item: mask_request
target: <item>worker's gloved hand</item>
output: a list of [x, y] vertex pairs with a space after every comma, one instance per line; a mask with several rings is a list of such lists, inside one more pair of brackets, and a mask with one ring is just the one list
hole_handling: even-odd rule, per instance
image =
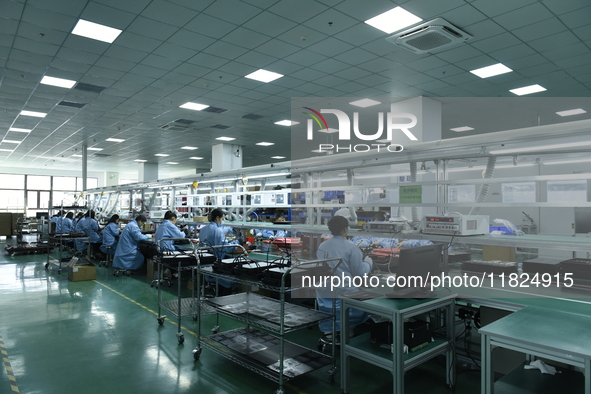
[[275, 239], [275, 236], [269, 236], [269, 240], [272, 241]]

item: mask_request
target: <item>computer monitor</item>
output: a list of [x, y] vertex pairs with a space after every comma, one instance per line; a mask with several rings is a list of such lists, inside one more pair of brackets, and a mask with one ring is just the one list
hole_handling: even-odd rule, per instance
[[[396, 271], [397, 283], [401, 283], [400, 277], [407, 278], [407, 283], [406, 287], [425, 287], [430, 277], [437, 276], [442, 272], [441, 265], [442, 244], [433, 244], [424, 246], [409, 248], [404, 248], [400, 250], [398, 265]], [[423, 280], [408, 280], [411, 277], [415, 278], [419, 277]]]
[[47, 212], [36, 212], [36, 219], [40, 219], [45, 218], [47, 220], [49, 220], [49, 213]]

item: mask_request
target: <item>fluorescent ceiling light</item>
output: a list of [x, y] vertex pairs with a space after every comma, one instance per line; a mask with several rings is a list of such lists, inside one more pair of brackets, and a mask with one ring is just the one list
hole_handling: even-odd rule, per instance
[[8, 143], [19, 144], [23, 141], [7, 140], [3, 140], [0, 142], [4, 143]]
[[189, 157], [189, 159], [197, 160], [201, 160], [204, 158], [202, 157]]
[[7, 152], [13, 152], [13, 150], [8, 149], [4, 149], [0, 148], [0, 151]]
[[180, 106], [180, 108], [190, 109], [193, 110], [200, 111], [204, 109], [209, 107], [209, 105], [200, 104], [198, 103], [188, 102]]
[[452, 128], [450, 129], [451, 131], [460, 132], [474, 130], [474, 128], [468, 126], [464, 126], [462, 127]]
[[588, 158], [584, 159], [577, 159], [565, 160], [559, 161], [561, 160], [544, 162], [542, 164], [546, 165], [563, 164], [580, 163], [587, 162], [591, 162], [591, 158]]
[[9, 128], [9, 131], [16, 132], [29, 133], [33, 130], [29, 129], [17, 128], [11, 128], [13, 127]]
[[115, 40], [122, 31], [122, 30], [117, 29], [80, 19], [77, 23], [72, 32], [73, 34], [97, 40], [104, 42], [111, 43]]
[[170, 155], [168, 154], [155, 154], [155, 156], [163, 157], [167, 157]]
[[147, 162], [147, 160], [137, 159], [133, 161], [138, 162], [143, 162], [141, 163], [146, 162]]
[[248, 176], [249, 179], [266, 178], [276, 177], [281, 176], [286, 176], [290, 174], [288, 172], [284, 172], [282, 173], [264, 174], [260, 174]]
[[258, 142], [260, 143], [256, 143], [256, 145], [265, 146], [269, 146], [274, 145], [274, 143], [266, 142]]
[[116, 142], [118, 143], [126, 141], [123, 139], [112, 138], [107, 138], [106, 141], [112, 142]]
[[289, 120], [280, 120], [282, 121], [274, 122], [274, 124], [285, 126], [290, 126], [295, 125], [300, 123], [298, 122], [297, 122]]
[[283, 156], [274, 156], [270, 158], [274, 159], [285, 159], [285, 157]]
[[520, 88], [510, 90], [510, 92], [515, 94], [519, 96], [530, 94], [548, 90], [543, 87], [537, 84], [533, 85], [532, 85]]
[[282, 77], [284, 75], [273, 72], [261, 69], [258, 70], [245, 76], [247, 78], [256, 80], [262, 82], [267, 83], [275, 80]]
[[569, 116], [586, 113], [587, 111], [584, 110], [580, 108], [576, 109], [568, 110], [556, 112], [559, 116]]
[[28, 111], [22, 110], [19, 115], [36, 117], [40, 117], [42, 118], [46, 116], [48, 114], [46, 113], [36, 112], [32, 111]]
[[531, 147], [519, 148], [515, 148], [501, 149], [493, 150], [488, 153], [492, 154], [513, 153], [523, 152], [527, 152], [543, 150], [548, 150], [552, 149], [552, 150], [564, 148], [571, 148], [576, 147], [587, 146], [591, 145], [591, 141], [584, 142], [567, 143], [548, 145]]
[[[465, 167], [461, 167], [451, 168], [446, 171], [450, 172], [466, 171], [473, 170], [484, 170], [488, 167], [484, 165], [480, 165], [482, 166]], [[532, 166], [537, 165], [534, 163], [519, 163], [516, 165], [511, 164], [499, 165], [495, 166], [495, 169], [509, 168], [520, 167]]]
[[396, 7], [383, 13], [365, 21], [365, 23], [386, 33], [389, 34], [422, 21], [422, 19], [400, 7]]
[[87, 150], [94, 151], [101, 151], [104, 149], [102, 148], [88, 147]]
[[197, 147], [188, 146], [184, 146], [179, 149], [190, 150], [195, 150], [199, 148]]
[[329, 128], [327, 129], [322, 129], [318, 130], [319, 132], [326, 133], [335, 133], [340, 131], [337, 129]]
[[73, 154], [72, 157], [80, 157], [81, 159], [82, 155], [74, 154]]
[[166, 164], [175, 165], [180, 164], [177, 162], [166, 162]]
[[229, 141], [235, 140], [235, 138], [229, 137], [219, 137], [217, 138], [216, 139], [216, 140]]
[[380, 104], [382, 103], [368, 98], [365, 98], [363, 99], [351, 102], [349, 104], [363, 108], [364, 108]]
[[486, 78], [506, 73], [514, 71], [513, 70], [500, 63], [493, 65], [473, 70], [469, 71], [481, 78]]
[[52, 77], [48, 76], [44, 76], [40, 82], [42, 84], [66, 88], [70, 89], [71, 88], [76, 84], [76, 81], [65, 79]]

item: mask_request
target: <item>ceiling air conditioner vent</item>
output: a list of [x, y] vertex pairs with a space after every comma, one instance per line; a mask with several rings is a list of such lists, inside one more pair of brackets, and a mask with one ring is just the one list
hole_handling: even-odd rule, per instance
[[159, 126], [160, 129], [167, 131], [185, 131], [189, 130], [189, 127], [181, 124], [178, 124], [174, 122], [173, 122], [171, 123], [170, 123]]
[[455, 46], [467, 40], [472, 38], [472, 36], [459, 29], [442, 18], [437, 18], [430, 21], [422, 23], [409, 29], [404, 30], [386, 38], [386, 40], [411, 51], [420, 54], [437, 51]]

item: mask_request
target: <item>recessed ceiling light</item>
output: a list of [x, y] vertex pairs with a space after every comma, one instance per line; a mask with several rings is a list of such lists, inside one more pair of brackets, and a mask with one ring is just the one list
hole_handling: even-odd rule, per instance
[[155, 154], [155, 156], [163, 157], [167, 157], [170, 155], [168, 154]]
[[481, 78], [486, 78], [506, 73], [513, 71], [513, 70], [500, 63], [493, 65], [473, 70], [469, 71]]
[[122, 30], [117, 29], [106, 26], [81, 19], [77, 23], [72, 32], [73, 34], [97, 40], [104, 42], [111, 43], [115, 40], [122, 31]]
[[29, 133], [33, 130], [29, 129], [17, 128], [11, 128], [13, 127], [9, 128], [9, 131], [16, 132]]
[[104, 149], [102, 148], [88, 147], [87, 150], [96, 151], [101, 151]]
[[295, 125], [300, 123], [298, 122], [297, 122], [289, 120], [283, 120], [273, 123], [275, 124], [285, 126], [290, 126]]
[[32, 111], [28, 111], [22, 110], [19, 115], [37, 117], [44, 117], [48, 114], [46, 113], [36, 112]]
[[229, 137], [219, 137], [217, 138], [216, 139], [216, 140], [229, 141], [235, 140], [235, 138]]
[[472, 130], [474, 130], [474, 128], [468, 126], [464, 126], [462, 127], [452, 128], [450, 129], [451, 131], [460, 132]]
[[137, 159], [133, 161], [138, 162], [143, 162], [141, 163], [146, 162], [147, 162], [147, 160]]
[[166, 164], [175, 165], [180, 164], [177, 162], [166, 162]]
[[204, 109], [209, 107], [209, 105], [200, 104], [198, 103], [188, 102], [180, 106], [180, 108], [190, 109], [193, 110], [200, 111]]
[[197, 160], [201, 160], [204, 158], [202, 157], [189, 157], [189, 159]]
[[520, 88], [510, 90], [510, 93], [511, 92], [519, 96], [524, 95], [530, 94], [548, 90], [543, 87], [537, 84], [533, 85], [532, 85]]
[[364, 108], [380, 104], [382, 103], [368, 98], [365, 98], [360, 100], [354, 101], [350, 103], [349, 104], [363, 108]]
[[286, 157], [282, 156], [274, 156], [270, 158], [274, 159], [283, 159]]
[[195, 150], [199, 148], [197, 147], [188, 146], [184, 146], [179, 149], [190, 150]]
[[256, 145], [265, 146], [269, 146], [274, 145], [274, 143], [266, 142], [258, 142], [260, 143], [256, 143]]
[[0, 142], [4, 143], [8, 143], [19, 144], [23, 141], [7, 140], [3, 140]]
[[4, 149], [0, 148], [0, 151], [5, 152], [13, 152], [13, 150], [8, 149]]
[[82, 155], [74, 154], [73, 153], [72, 157], [82, 157]]
[[258, 70], [245, 76], [247, 78], [256, 80], [262, 82], [267, 83], [275, 80], [282, 77], [284, 75], [273, 72], [261, 69]]
[[326, 133], [335, 133], [339, 131], [338, 129], [329, 128], [327, 129], [322, 129], [318, 130], [319, 132]]
[[389, 34], [422, 21], [422, 19], [400, 7], [396, 7], [383, 13], [365, 21], [365, 23]]
[[65, 79], [52, 77], [48, 76], [44, 76], [40, 82], [42, 84], [66, 88], [70, 89], [71, 88], [76, 84], [76, 81]]
[[576, 109], [568, 110], [556, 112], [559, 116], [569, 116], [586, 113], [587, 111], [584, 110], [580, 108]]
[[123, 142], [126, 140], [122, 139], [112, 138], [107, 138], [106, 141], [113, 142]]

